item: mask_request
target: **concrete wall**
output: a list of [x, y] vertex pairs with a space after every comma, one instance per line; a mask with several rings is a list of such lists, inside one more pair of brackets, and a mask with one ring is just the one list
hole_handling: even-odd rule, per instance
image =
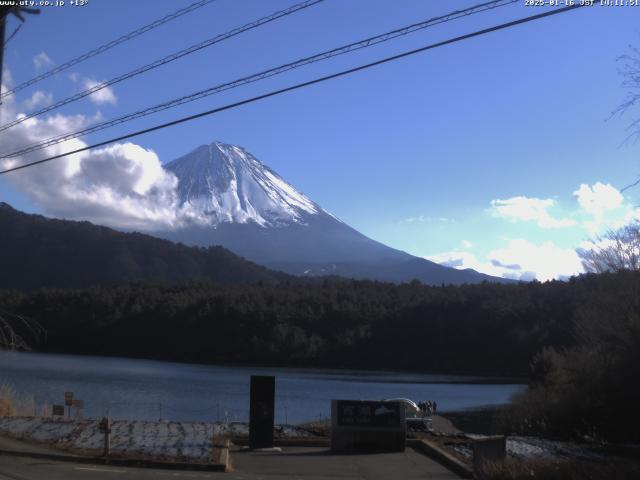
[[506, 437], [502, 436], [495, 436], [482, 439], [478, 439], [473, 442], [473, 454], [474, 470], [477, 471], [481, 470], [483, 464], [489, 462], [504, 461], [506, 454]]

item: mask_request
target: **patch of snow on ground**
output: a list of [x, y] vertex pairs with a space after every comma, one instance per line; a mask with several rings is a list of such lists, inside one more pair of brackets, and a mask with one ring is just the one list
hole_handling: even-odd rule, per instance
[[548, 440], [532, 437], [509, 437], [507, 441], [507, 449], [509, 454], [517, 458], [545, 458], [558, 459], [562, 458], [581, 459], [596, 460], [605, 459], [604, 455], [596, 451], [588, 445], [571, 442], [567, 442]]
[[[538, 458], [555, 460], [564, 459], [581, 459], [600, 460], [605, 457], [589, 446], [590, 445], [568, 442], [549, 440], [533, 437], [507, 437], [506, 445], [507, 455], [513, 458], [520, 459], [534, 459]], [[450, 445], [454, 450], [465, 457], [470, 459], [473, 455], [472, 442], [460, 444], [462, 443]], [[486, 435], [470, 434], [465, 435], [471, 440], [486, 438]]]
[[555, 456], [553, 450], [539, 445], [535, 445], [523, 438], [508, 438], [506, 444], [507, 454], [515, 458], [527, 459], [534, 458], [552, 458]]
[[[221, 425], [201, 422], [163, 422], [116, 420], [111, 423], [110, 445], [112, 454], [153, 456], [154, 457], [186, 457], [191, 459], [206, 460], [211, 456], [213, 445], [213, 437], [222, 431]], [[0, 418], [0, 434], [23, 440], [36, 442], [59, 448], [91, 452], [101, 452], [104, 444], [104, 435], [99, 432], [97, 420], [74, 421], [33, 418]]]
[[451, 448], [464, 457], [469, 459], [473, 457], [473, 452], [469, 444], [453, 444], [449, 446]]
[[[245, 437], [249, 435], [249, 424], [239, 422], [225, 423], [116, 420], [111, 423], [110, 445], [113, 455], [165, 457], [181, 457], [205, 462], [210, 458], [214, 447], [214, 436]], [[48, 419], [28, 417], [0, 418], [0, 434], [26, 441], [33, 441], [53, 447], [90, 453], [102, 453], [104, 434], [100, 433], [97, 420], [84, 420]], [[286, 425], [275, 427], [274, 432], [276, 437], [298, 438], [313, 435], [301, 428]]]

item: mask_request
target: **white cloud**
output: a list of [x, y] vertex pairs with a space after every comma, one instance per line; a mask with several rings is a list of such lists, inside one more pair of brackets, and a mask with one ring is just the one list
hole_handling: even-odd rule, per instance
[[473, 247], [473, 243], [468, 240], [462, 240], [462, 243], [463, 247], [468, 249]]
[[[611, 185], [596, 181], [593, 185], [583, 184], [573, 193], [578, 208], [573, 207], [569, 217], [557, 218], [551, 215], [550, 209], [557, 206], [555, 200], [518, 196], [503, 200], [499, 199], [491, 201], [491, 210], [494, 216], [514, 222], [519, 221], [534, 221], [539, 227], [547, 229], [565, 227], [574, 227], [578, 229], [585, 229], [590, 236], [597, 237], [609, 229], [616, 229], [628, 224], [634, 220], [640, 220], [640, 209], [624, 199], [622, 193]], [[574, 248], [562, 248], [549, 239], [541, 243], [534, 243], [526, 238], [508, 239], [505, 247], [492, 249], [484, 258], [478, 258], [470, 251], [471, 245], [462, 240], [465, 251], [454, 251], [432, 256], [430, 259], [458, 268], [471, 268], [485, 273], [509, 278], [526, 279], [536, 278], [541, 281], [569, 277], [583, 272], [583, 267], [579, 257]], [[575, 247], [580, 249], [602, 248], [602, 241], [583, 241]], [[579, 233], [584, 237], [584, 232], [579, 230], [571, 234]], [[555, 235], [565, 235], [559, 232]]]
[[454, 251], [444, 252], [437, 254], [426, 256], [424, 258], [440, 264], [442, 265], [459, 269], [472, 268], [480, 271], [480, 268], [489, 267], [488, 265], [483, 265], [476, 257], [473, 253], [466, 251], [452, 250]]
[[[535, 244], [525, 239], [511, 239], [505, 248], [497, 249], [490, 252], [486, 257], [493, 263], [519, 272], [533, 272], [536, 279], [541, 281], [569, 277], [583, 272], [582, 264], [575, 250], [571, 248], [567, 249], [559, 247], [549, 240], [539, 244]], [[520, 268], [513, 268], [516, 264]]]
[[[6, 175], [11, 182], [28, 195], [50, 215], [64, 218], [90, 220], [97, 223], [118, 228], [148, 231], [173, 228], [200, 221], [188, 206], [180, 206], [177, 191], [177, 178], [171, 173], [163, 169], [157, 154], [132, 143], [125, 143], [66, 156], [32, 168], [17, 171]], [[10, 133], [0, 133], [0, 143], [4, 150], [14, 150], [20, 147], [85, 126], [93, 119], [80, 115], [68, 116], [57, 114], [42, 119], [32, 118], [12, 128]], [[17, 158], [0, 160], [0, 168], [5, 169], [39, 158], [58, 154], [87, 146], [81, 139], [75, 139]], [[3, 122], [16, 117], [14, 98], [9, 96], [0, 113]]]
[[419, 223], [446, 222], [451, 222], [452, 220], [448, 218], [444, 217], [438, 217], [419, 215], [420, 216], [410, 217], [405, 219], [404, 222], [411, 223]]
[[635, 219], [640, 219], [640, 209], [627, 201], [619, 190], [611, 185], [597, 182], [592, 185], [582, 184], [572, 193], [577, 203], [577, 208], [572, 208], [569, 214], [560, 219], [556, 218], [550, 214], [549, 210], [557, 206], [555, 200], [551, 199], [530, 198], [523, 196], [518, 196], [503, 200], [499, 199], [491, 201], [491, 211], [494, 216], [514, 222], [519, 221], [535, 221], [539, 227], [547, 229], [558, 228], [579, 227], [585, 230], [591, 236], [600, 235], [610, 229], [617, 229], [629, 223]]
[[585, 240], [581, 241], [578, 247], [579, 250], [593, 250], [600, 251], [600, 250], [615, 246], [615, 241], [608, 238], [595, 238], [593, 239]]
[[96, 80], [87, 78], [88, 79], [84, 79], [83, 84], [85, 89], [92, 89], [96, 88], [95, 92], [89, 95], [90, 100], [99, 105], [106, 104], [117, 104], [117, 98], [112, 88], [110, 87], [105, 87], [99, 88], [102, 84]]
[[607, 211], [614, 210], [622, 206], [624, 202], [624, 198], [620, 192], [614, 187], [609, 184], [605, 184], [598, 182], [591, 186], [582, 183], [579, 188], [573, 194], [577, 199], [580, 206], [585, 212], [598, 217], [602, 217]]
[[14, 83], [14, 82], [11, 71], [7, 68], [3, 68], [2, 73], [3, 82], [2, 89], [3, 92], [9, 89], [7, 86], [15, 84]]
[[576, 221], [569, 219], [555, 219], [547, 210], [555, 205], [555, 200], [551, 199], [547, 199], [531, 198], [523, 196], [517, 196], [505, 200], [497, 199], [491, 201], [492, 209], [494, 216], [507, 219], [513, 222], [518, 221], [535, 221], [539, 227], [547, 229], [554, 228], [562, 228], [576, 226]]
[[616, 229], [621, 227], [638, 217], [638, 208], [626, 203], [624, 198], [620, 191], [611, 185], [598, 182], [590, 186], [586, 184], [581, 184], [579, 188], [573, 194], [579, 205], [582, 213], [589, 216], [582, 224], [589, 234], [593, 236], [601, 234], [606, 230], [611, 228]]
[[54, 64], [53, 60], [43, 51], [33, 57], [33, 63], [36, 69], [40, 70], [45, 68]]
[[624, 225], [626, 225], [633, 222], [634, 221], [640, 221], [640, 208], [636, 207], [630, 207], [625, 214], [625, 215], [621, 223]]
[[562, 249], [549, 240], [540, 244], [535, 244], [525, 239], [510, 239], [506, 247], [494, 250], [488, 253], [484, 259], [479, 259], [474, 253], [467, 251], [458, 251], [446, 252], [426, 257], [428, 259], [444, 265], [460, 269], [470, 268], [489, 275], [527, 281], [535, 279], [543, 281], [566, 278], [583, 272], [582, 265], [578, 256], [573, 249]]
[[38, 107], [45, 107], [51, 105], [53, 102], [53, 96], [51, 92], [45, 92], [40, 90], [36, 90], [30, 98], [24, 101], [25, 109], [32, 110]]

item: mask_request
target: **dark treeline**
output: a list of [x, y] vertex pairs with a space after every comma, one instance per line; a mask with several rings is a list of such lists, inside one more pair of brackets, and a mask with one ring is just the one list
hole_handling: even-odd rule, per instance
[[279, 282], [291, 277], [282, 273], [272, 271], [248, 261], [219, 246], [205, 248], [189, 247], [139, 233], [125, 233], [84, 222], [51, 219], [38, 215], [29, 215], [18, 211], [0, 201], [0, 288], [11, 288], [28, 290], [43, 287], [63, 287], [68, 288], [98, 285], [120, 285], [128, 282], [145, 281], [172, 284], [194, 280], [227, 283], [256, 282]]
[[594, 287], [591, 297], [575, 307], [570, 344], [564, 348], [552, 343], [544, 347], [532, 360], [530, 388], [514, 399], [509, 408], [500, 417], [504, 429], [521, 433], [576, 437], [583, 439], [640, 442], [640, 272], [623, 271], [616, 274], [603, 274], [586, 280]]
[[[546, 347], [565, 348], [575, 344], [576, 324], [603, 301], [620, 304], [627, 298], [624, 289], [631, 281], [638, 283], [638, 274], [584, 276], [567, 282], [532, 283], [513, 285], [482, 284], [453, 287], [429, 287], [417, 282], [398, 285], [366, 281], [329, 280], [315, 284], [241, 285], [193, 284], [169, 287], [144, 284], [83, 289], [51, 289], [32, 292], [0, 291], [0, 308], [38, 321], [48, 334], [35, 349], [44, 351], [141, 357], [194, 362], [205, 362], [400, 369], [440, 372], [451, 371], [503, 375], [529, 375], [532, 358]], [[604, 319], [610, 310], [600, 309], [598, 314]]]

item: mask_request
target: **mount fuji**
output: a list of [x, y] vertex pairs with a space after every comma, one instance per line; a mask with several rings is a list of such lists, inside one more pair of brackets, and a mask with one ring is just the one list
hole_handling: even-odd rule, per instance
[[152, 233], [157, 236], [189, 245], [200, 246], [222, 245], [237, 254], [262, 265], [296, 275], [318, 276], [328, 275], [398, 282], [416, 279], [428, 284], [450, 284], [473, 283], [484, 281], [509, 282], [505, 279], [490, 276], [471, 270], [458, 270], [429, 261], [389, 247], [367, 237], [338, 219], [300, 192], [242, 147], [216, 142], [196, 148], [190, 153], [163, 165], [178, 178], [178, 193], [181, 207], [189, 210], [198, 221], [180, 229]]

